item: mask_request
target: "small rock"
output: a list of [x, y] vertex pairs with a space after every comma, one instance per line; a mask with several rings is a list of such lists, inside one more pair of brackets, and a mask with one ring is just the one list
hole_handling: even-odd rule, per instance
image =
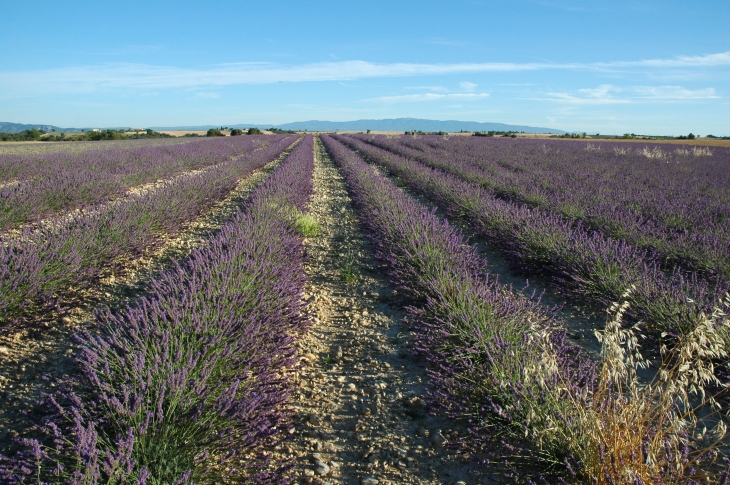
[[315, 470], [316, 474], [323, 477], [328, 475], [330, 472], [330, 466], [328, 465], [324, 462], [320, 461], [321, 462], [317, 462], [315, 466], [316, 466]]
[[304, 469], [304, 475], [310, 477], [316, 476], [315, 475], [315, 471], [311, 469]]
[[422, 427], [417, 430], [417, 435], [422, 438], [424, 438], [428, 436], [429, 434], [428, 430]]
[[462, 481], [457, 481], [455, 485], [467, 485], [466, 482]]
[[442, 435], [440, 431], [436, 432], [431, 438], [431, 442], [434, 446], [439, 448], [443, 446], [446, 442], [446, 438]]
[[61, 318], [62, 322], [66, 324], [70, 324], [72, 321], [71, 317], [65, 316]]
[[9, 350], [8, 348], [4, 346], [0, 346], [0, 355], [9, 355]]
[[363, 478], [360, 480], [361, 485], [377, 485], [380, 483], [379, 480], [371, 476]]
[[316, 414], [313, 413], [309, 415], [308, 422], [313, 426], [318, 427], [322, 425], [322, 421], [320, 417]]

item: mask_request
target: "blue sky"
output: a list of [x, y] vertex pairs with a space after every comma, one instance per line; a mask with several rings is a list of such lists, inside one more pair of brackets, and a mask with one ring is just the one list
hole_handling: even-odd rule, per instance
[[730, 135], [730, 1], [615, 0], [411, 1], [225, 1], [76, 1], [0, 1], [0, 121], [53, 124], [60, 126], [160, 126], [245, 123], [279, 123], [312, 119], [335, 120], [406, 117], [498, 122], [611, 134], [621, 133]]

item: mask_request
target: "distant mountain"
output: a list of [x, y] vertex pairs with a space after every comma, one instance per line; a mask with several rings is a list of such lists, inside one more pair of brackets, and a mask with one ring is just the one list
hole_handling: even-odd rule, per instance
[[[444, 121], [412, 118], [396, 118], [398, 119], [362, 120], [337, 122], [312, 120], [275, 125], [264, 123], [250, 123], [227, 125], [232, 128], [247, 128], [251, 127], [268, 128], [273, 127], [286, 130], [305, 131], [364, 131], [368, 130], [401, 132], [417, 130], [426, 132], [491, 131], [512, 131], [530, 133], [554, 133], [561, 134], [567, 132], [551, 128], [537, 127], [498, 123], [448, 120]], [[39, 124], [35, 125], [4, 122], [0, 122], [0, 132], [8, 132], [15, 133], [34, 128], [49, 132], [55, 129], [58, 132], [80, 132], [82, 128], [61, 128], [56, 126]], [[221, 125], [200, 125], [198, 126], [181, 126], [151, 127], [156, 130], [196, 131], [219, 127]]]
[[47, 132], [51, 132], [54, 130], [57, 132], [80, 132], [83, 130], [89, 131], [92, 128], [63, 128], [51, 125], [43, 124], [25, 124], [6, 122], [0, 122], [0, 132], [9, 133], [18, 133], [27, 130], [33, 129], [33, 128]]
[[50, 125], [34, 124], [24, 124], [5, 122], [0, 122], [0, 132], [11, 133], [17, 133], [34, 128], [48, 132], [50, 132], [55, 129], [58, 132], [67, 130], [54, 126]]
[[412, 118], [398, 118], [396, 119], [370, 120], [362, 120], [341, 122], [319, 121], [315, 120], [277, 125], [276, 128], [300, 131], [306, 130], [313, 131], [365, 131], [369, 129], [375, 131], [391, 131], [400, 132], [418, 130], [426, 132], [433, 132], [442, 131], [447, 132], [470, 131], [513, 131], [531, 133], [565, 133], [565, 131], [550, 128], [503, 124], [503, 123], [478, 122], [449, 120], [444, 121]]
[[[566, 133], [565, 131], [549, 128], [497, 123], [448, 120], [444, 121], [412, 118], [397, 118], [399, 119], [362, 120], [338, 122], [314, 120], [288, 123], [276, 125], [264, 123], [248, 123], [227, 125], [232, 128], [247, 128], [252, 127], [267, 128], [271, 127], [288, 130], [301, 131], [307, 130], [312, 131], [364, 131], [368, 130], [379, 131], [391, 131], [400, 132], [418, 130], [426, 132], [432, 132], [443, 131], [447, 132], [470, 131], [513, 131], [531, 133]], [[160, 127], [152, 127], [156, 130], [206, 130], [210, 128], [216, 128], [221, 125], [202, 125], [198, 126]]]

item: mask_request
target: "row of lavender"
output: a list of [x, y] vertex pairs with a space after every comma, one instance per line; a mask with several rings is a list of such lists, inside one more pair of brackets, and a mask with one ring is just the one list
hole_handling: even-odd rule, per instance
[[25, 223], [37, 221], [72, 209], [89, 207], [123, 195], [129, 188], [172, 177], [186, 171], [201, 169], [224, 162], [261, 147], [266, 144], [279, 142], [284, 136], [278, 135], [273, 137], [239, 137], [199, 141], [173, 146], [105, 150], [73, 154], [59, 153], [28, 156], [0, 155], [0, 232], [15, 228]]
[[77, 288], [91, 285], [102, 269], [107, 268], [120, 256], [137, 254], [162, 240], [161, 236], [178, 230], [235, 188], [241, 178], [272, 161], [294, 142], [295, 137], [281, 138], [275, 143], [191, 176], [175, 179], [141, 195], [133, 195], [117, 203], [110, 204], [93, 211], [76, 213], [72, 218], [40, 229], [24, 229], [20, 236], [0, 238], [0, 328], [21, 324], [25, 316], [49, 305], [58, 306], [63, 295], [70, 287]]
[[605, 306], [620, 300], [627, 288], [636, 288], [629, 298], [631, 305], [628, 314], [637, 320], [642, 320], [657, 331], [681, 334], [691, 330], [702, 313], [711, 314], [716, 304], [730, 288], [712, 286], [695, 276], [689, 277], [677, 272], [668, 277], [657, 264], [651, 263], [648, 255], [623, 241], [612, 240], [599, 231], [592, 231], [579, 224], [574, 224], [552, 213], [535, 210], [499, 199], [481, 186], [365, 143], [354, 137], [337, 137], [402, 179], [415, 190], [434, 200], [451, 214], [464, 217], [488, 241], [505, 251], [516, 268], [527, 273], [552, 275], [555, 283], [579, 299], [586, 299]]
[[702, 151], [665, 147], [642, 151], [618, 143], [600, 145], [522, 140], [518, 141], [472, 137], [433, 137], [388, 139], [380, 137], [359, 137], [372, 144], [480, 184], [501, 198], [554, 212], [570, 220], [578, 221], [613, 238], [622, 239], [640, 248], [649, 250], [667, 269], [677, 264], [687, 270], [730, 279], [730, 176], [727, 167], [730, 162], [730, 150], [723, 148]]
[[[466, 440], [470, 452], [486, 462], [523, 462], [519, 473], [539, 474], [537, 464], [542, 462], [544, 478], [554, 472], [575, 483], [695, 483], [697, 456], [690, 453], [693, 444], [681, 437], [695, 424], [673, 415], [673, 404], [653, 414], [645, 412], [655, 395], [643, 396], [626, 367], [632, 367], [633, 355], [626, 359], [621, 346], [626, 336], [620, 328], [620, 318], [603, 333], [605, 362], [598, 366], [564, 341], [564, 331], [539, 305], [502, 286], [483, 271], [484, 263], [460, 232], [401, 191], [349, 149], [331, 137], [322, 136], [326, 147], [341, 169], [368, 236], [373, 240], [393, 282], [410, 294], [418, 305], [409, 309], [409, 318], [419, 331], [419, 350], [426, 355], [434, 391], [432, 402], [468, 423], [470, 434]], [[680, 384], [672, 382], [672, 387], [661, 385], [672, 404], [681, 400]], [[697, 371], [706, 354], [694, 361], [689, 372]], [[564, 483], [563, 478], [551, 476], [550, 483]], [[717, 350], [718, 338], [711, 339], [713, 350]], [[697, 346], [697, 338], [687, 345]]]
[[148, 484], [239, 483], [263, 484], [288, 482], [289, 463], [272, 463], [264, 451], [287, 434], [290, 413], [284, 405], [290, 392], [285, 370], [294, 363], [293, 339], [307, 327], [307, 321], [301, 316], [304, 250], [294, 226], [312, 194], [313, 141], [311, 136], [304, 139], [231, 220], [201, 249], [196, 250], [184, 261], [159, 275], [149, 289], [149, 295], [116, 312], [99, 312], [100, 334], [79, 334], [83, 350], [78, 360], [80, 373], [74, 382], [51, 400], [58, 417], [45, 423], [48, 441], [24, 440], [29, 450], [3, 463], [0, 474], [8, 483], [54, 483], [77, 484], [124, 483]]

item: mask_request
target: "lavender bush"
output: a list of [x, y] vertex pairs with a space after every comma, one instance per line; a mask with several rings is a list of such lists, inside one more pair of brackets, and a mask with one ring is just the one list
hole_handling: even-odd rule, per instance
[[[695, 469], [706, 458], [712, 459], [716, 443], [703, 449], [687, 438], [697, 423], [687, 406], [691, 392], [704, 392], [704, 385], [717, 382], [712, 373], [712, 359], [727, 358], [722, 336], [730, 326], [721, 310], [697, 322], [676, 348], [660, 371], [658, 381], [647, 388], [640, 385], [633, 372], [637, 350], [635, 339], [626, 345], [626, 334], [621, 333], [620, 314], [601, 336], [604, 342], [604, 359], [598, 366], [565, 340], [563, 330], [536, 302], [531, 302], [494, 282], [483, 270], [482, 261], [458, 231], [399, 190], [356, 155], [330, 137], [322, 137], [326, 147], [341, 168], [368, 236], [373, 239], [393, 281], [416, 298], [419, 305], [408, 312], [420, 333], [418, 349], [426, 355], [434, 391], [432, 400], [452, 415], [468, 421], [470, 451], [483, 459], [512, 459], [520, 453], [530, 458], [532, 472], [539, 461], [546, 471], [560, 472], [549, 481], [602, 484], [645, 483], [695, 483], [703, 474]], [[532, 444], [532, 450], [519, 445], [526, 440]], [[658, 394], [664, 400], [652, 407]], [[722, 436], [724, 428], [721, 424], [715, 431]]]
[[36, 221], [76, 208], [87, 208], [125, 194], [129, 188], [147, 183], [170, 178], [182, 172], [201, 169], [219, 164], [272, 143], [276, 144], [285, 137], [279, 135], [272, 137], [244, 137], [220, 140], [204, 140], [173, 146], [104, 150], [73, 154], [61, 153], [26, 156], [0, 155], [0, 233], [23, 224]]
[[118, 256], [137, 253], [160, 240], [161, 235], [176, 231], [235, 188], [238, 180], [276, 158], [295, 139], [285, 138], [273, 144], [192, 176], [177, 179], [142, 195], [134, 195], [119, 202], [88, 213], [82, 211], [71, 219], [37, 230], [26, 229], [20, 235], [0, 239], [0, 328], [23, 324], [25, 316], [49, 304], [58, 305], [59, 299], [69, 287], [81, 287], [91, 284], [101, 269], [109, 266]]
[[312, 189], [313, 150], [312, 137], [307, 137], [253, 195], [244, 208], [201, 249], [195, 250], [188, 259], [161, 274], [152, 284], [148, 295], [129, 307], [116, 311], [99, 311], [100, 334], [81, 333], [78, 337], [84, 348], [79, 360], [79, 376], [62, 395], [51, 398], [59, 418], [45, 422], [49, 442], [25, 440], [28, 450], [4, 462], [0, 474], [8, 483], [110, 484], [115, 483], [159, 484], [244, 483], [258, 484], [288, 483], [289, 463], [275, 463], [263, 452], [287, 433], [290, 412], [284, 405], [289, 394], [285, 368], [293, 364], [293, 340], [309, 323], [301, 315], [304, 278], [302, 241], [293, 230], [295, 215], [303, 211]]
[[572, 221], [577, 221], [612, 238], [621, 239], [655, 254], [667, 269], [678, 265], [688, 271], [698, 271], [712, 278], [730, 278], [730, 196], [726, 188], [730, 182], [727, 169], [730, 153], [727, 148], [696, 147], [692, 150], [666, 145], [636, 148], [619, 143], [583, 144], [551, 141], [488, 139], [476, 137], [399, 137], [395, 139], [378, 136], [359, 136], [361, 140], [458, 176], [481, 185], [503, 199], [554, 212]]
[[728, 284], [714, 286], [696, 276], [677, 272], [667, 276], [648, 254], [624, 242], [608, 238], [601, 232], [596, 232], [569, 222], [555, 214], [535, 210], [499, 199], [481, 186], [377, 148], [350, 137], [337, 137], [392, 172], [414, 189], [432, 199], [452, 214], [465, 217], [486, 239], [506, 252], [514, 267], [524, 272], [552, 275], [553, 281], [579, 299], [585, 299], [606, 306], [620, 300], [625, 290], [632, 286], [636, 288], [630, 296], [629, 316], [637, 320], [643, 320], [658, 333], [669, 332], [676, 335], [689, 331], [703, 314], [711, 314], [717, 303], [729, 289]]

